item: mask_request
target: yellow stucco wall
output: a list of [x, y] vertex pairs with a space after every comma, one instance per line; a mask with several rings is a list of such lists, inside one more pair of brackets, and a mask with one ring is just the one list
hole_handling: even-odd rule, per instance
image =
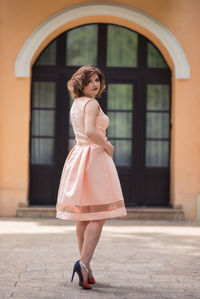
[[[30, 109], [30, 78], [16, 78], [14, 71], [15, 60], [22, 46], [33, 31], [44, 21], [49, 17], [62, 10], [73, 5], [92, 2], [93, 1], [39, 0], [0, 0], [0, 16], [1, 20], [0, 35], [0, 63], [1, 67], [0, 78], [0, 196], [0, 216], [8, 216], [15, 215], [18, 203], [28, 205], [29, 163], [29, 131]], [[172, 32], [185, 52], [191, 68], [191, 78], [187, 80], [178, 80], [173, 77], [172, 82], [172, 111], [171, 160], [171, 172], [170, 193], [171, 201], [175, 206], [182, 205], [187, 219], [195, 219], [197, 214], [197, 195], [200, 191], [200, 119], [199, 115], [200, 109], [200, 86], [199, 82], [200, 74], [200, 57], [199, 53], [200, 43], [200, 36], [198, 32], [200, 25], [199, 13], [200, 9], [200, 0], [134, 0], [126, 1], [109, 1], [129, 5], [143, 11], [159, 21]], [[125, 20], [117, 18], [104, 16], [104, 21], [126, 26], [143, 34], [157, 45], [166, 59], [173, 72], [174, 68], [172, 61], [167, 51], [157, 38], [141, 27]], [[48, 42], [62, 32], [68, 29], [84, 23], [102, 21], [102, 17], [91, 17], [80, 19], [66, 24], [51, 34], [42, 44], [33, 58], [33, 62]], [[94, 1], [98, 3], [107, 1]]]

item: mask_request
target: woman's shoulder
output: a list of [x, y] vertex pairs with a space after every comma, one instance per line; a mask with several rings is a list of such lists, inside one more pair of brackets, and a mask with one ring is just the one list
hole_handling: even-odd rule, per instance
[[88, 106], [88, 103], [91, 103], [91, 105], [89, 104], [90, 107], [89, 110], [92, 110], [90, 109], [94, 110], [99, 109], [97, 110], [101, 111], [101, 108], [98, 102], [95, 98], [92, 98], [84, 96], [85, 97], [77, 98], [80, 100], [78, 100], [84, 111], [85, 111], [86, 106]]
[[[101, 110], [101, 108], [98, 102], [95, 98], [85, 97], [84, 97], [75, 98], [70, 110], [70, 115], [76, 114], [79, 113], [85, 113], [87, 109], [88, 114], [89, 113], [95, 113], [96, 110], [98, 110], [100, 114]], [[91, 103], [91, 106], [90, 104], [88, 108], [88, 103]], [[85, 108], [87, 107], [88, 109]]]
[[99, 106], [99, 105], [98, 101], [94, 98], [92, 98], [84, 96], [85, 97], [80, 97], [75, 99], [75, 101], [81, 105], [85, 106], [86, 104], [90, 102], [97, 106]]
[[85, 102], [83, 101], [93, 100], [97, 102], [98, 102], [95, 98], [91, 98], [86, 96], [82, 96], [82, 97], [75, 98], [76, 101], [80, 101]]

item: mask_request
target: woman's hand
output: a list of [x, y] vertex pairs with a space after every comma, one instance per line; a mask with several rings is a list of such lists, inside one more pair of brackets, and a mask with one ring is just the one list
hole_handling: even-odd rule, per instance
[[108, 141], [106, 146], [105, 150], [113, 159], [114, 147], [109, 141]]

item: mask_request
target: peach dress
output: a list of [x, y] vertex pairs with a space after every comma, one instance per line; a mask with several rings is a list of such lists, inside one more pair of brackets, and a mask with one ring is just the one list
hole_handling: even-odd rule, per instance
[[[76, 139], [76, 144], [69, 153], [66, 159], [61, 176], [57, 199], [56, 210], [57, 210], [56, 217], [62, 219], [85, 221], [102, 219], [119, 217], [123, 217], [127, 215], [127, 213], [116, 168], [112, 158], [104, 149], [104, 148], [96, 144], [86, 136], [84, 127], [85, 119], [85, 105], [90, 101], [97, 101], [94, 99], [85, 97], [75, 98], [70, 111], [70, 115], [73, 129]], [[102, 110], [99, 105], [99, 113], [96, 122], [96, 128], [101, 136], [107, 141], [106, 130], [109, 124], [109, 118]]]

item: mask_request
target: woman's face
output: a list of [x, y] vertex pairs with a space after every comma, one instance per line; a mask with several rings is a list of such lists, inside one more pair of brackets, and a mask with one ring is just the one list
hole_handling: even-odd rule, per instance
[[99, 76], [95, 73], [93, 74], [92, 74], [88, 81], [88, 83], [85, 87], [84, 85], [83, 92], [83, 94], [88, 97], [92, 98], [96, 98], [95, 97], [98, 93], [100, 89], [100, 83]]

